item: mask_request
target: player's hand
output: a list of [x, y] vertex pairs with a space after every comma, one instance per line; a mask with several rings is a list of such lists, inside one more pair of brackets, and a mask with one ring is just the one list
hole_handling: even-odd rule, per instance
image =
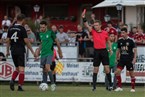
[[113, 51], [112, 50], [109, 51], [110, 55], [111, 57], [113, 53]]
[[85, 18], [86, 10], [85, 8], [84, 11], [83, 11], [81, 16], [83, 17], [81, 18]]
[[35, 56], [34, 61], [38, 61], [39, 59], [39, 57], [36, 57]]

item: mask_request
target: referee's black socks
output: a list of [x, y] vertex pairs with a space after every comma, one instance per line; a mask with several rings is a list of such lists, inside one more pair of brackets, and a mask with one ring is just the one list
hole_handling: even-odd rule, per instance
[[111, 74], [112, 73], [110, 73], [106, 74], [106, 75], [109, 82], [109, 86], [112, 87]]
[[97, 89], [96, 88], [97, 75], [97, 73], [93, 73], [93, 90]]

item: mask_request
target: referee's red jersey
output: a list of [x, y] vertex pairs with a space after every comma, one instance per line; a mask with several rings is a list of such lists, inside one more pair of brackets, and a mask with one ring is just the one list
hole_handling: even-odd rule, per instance
[[97, 49], [105, 49], [106, 47], [106, 43], [108, 39], [108, 32], [107, 32], [103, 30], [100, 32], [95, 31], [97, 30], [92, 29], [91, 33], [93, 37], [94, 44], [94, 48]]

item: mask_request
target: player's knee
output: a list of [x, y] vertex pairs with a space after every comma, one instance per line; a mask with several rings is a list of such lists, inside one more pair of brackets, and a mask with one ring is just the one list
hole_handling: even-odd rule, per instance
[[98, 73], [99, 67], [94, 67], [93, 73]]

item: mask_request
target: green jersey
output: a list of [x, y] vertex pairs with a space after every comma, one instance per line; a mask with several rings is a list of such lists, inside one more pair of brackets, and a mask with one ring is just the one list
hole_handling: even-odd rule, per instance
[[[117, 45], [117, 44], [118, 43], [114, 42], [112, 44], [112, 50], [113, 52], [111, 56], [109, 52], [108, 56], [109, 54], [109, 66], [112, 67], [113, 67], [117, 64], [115, 63], [116, 57]], [[107, 51], [109, 48], [107, 43], [107, 45]]]
[[55, 33], [50, 30], [45, 31], [47, 32], [40, 32], [39, 37], [40, 35], [41, 44], [42, 48], [41, 49], [41, 57], [45, 57], [49, 55], [53, 55], [53, 44], [56, 37]]

